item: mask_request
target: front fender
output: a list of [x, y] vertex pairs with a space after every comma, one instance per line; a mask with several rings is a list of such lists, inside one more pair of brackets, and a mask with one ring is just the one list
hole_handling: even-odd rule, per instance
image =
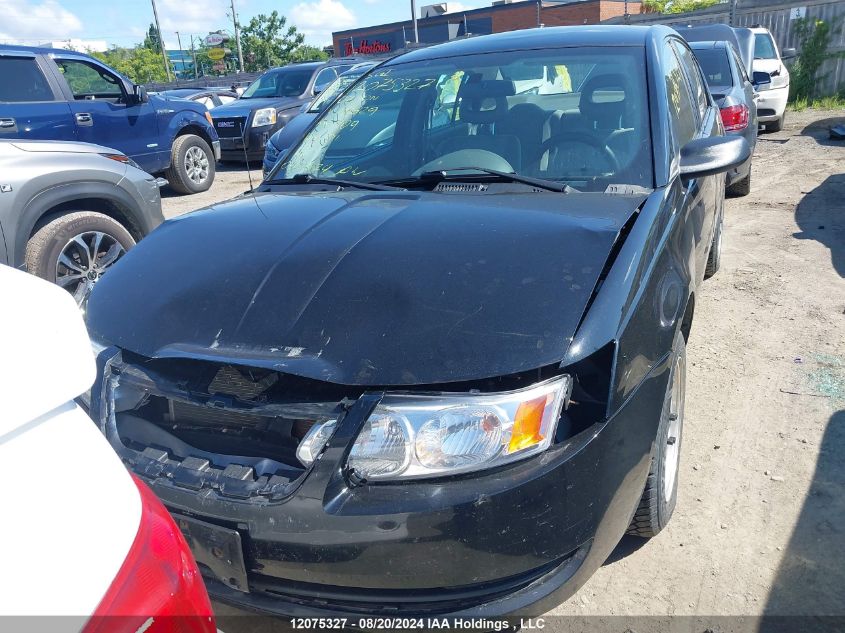
[[[143, 213], [139, 212], [138, 204], [126, 190], [112, 183], [92, 180], [79, 180], [45, 189], [32, 198], [23, 208], [17, 219], [17, 225], [11, 235], [15, 235], [11, 250], [8, 254], [8, 261], [14, 266], [20, 268], [24, 267], [26, 245], [39, 219], [55, 207], [78, 200], [91, 199], [104, 200], [120, 207], [121, 211], [146, 235], [152, 229]], [[80, 203], [80, 208], [75, 210], [84, 210], [84, 204]]]
[[[199, 133], [210, 145], [219, 139], [216, 131], [206, 118], [204, 114], [193, 110], [185, 109], [181, 110], [174, 108], [176, 110], [172, 115], [166, 127], [165, 132], [167, 140], [167, 146], [171, 147], [176, 137], [182, 134], [186, 128], [192, 128], [192, 133]], [[173, 107], [173, 102], [171, 101], [171, 107]]]
[[681, 324], [686, 307], [695, 285], [695, 239], [692, 225], [683, 218], [683, 193], [676, 178], [671, 186], [655, 190], [643, 205], [628, 235], [574, 338], [563, 364], [569, 365], [583, 359], [611, 341], [616, 341], [615, 370], [611, 380], [608, 408], [608, 416], [618, 410], [653, 369], [658, 366], [671, 350], [675, 334]]

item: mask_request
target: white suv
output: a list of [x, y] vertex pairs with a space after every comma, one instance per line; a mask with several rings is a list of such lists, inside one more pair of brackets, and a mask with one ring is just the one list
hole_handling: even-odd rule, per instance
[[772, 81], [769, 87], [760, 89], [760, 95], [757, 102], [758, 122], [765, 125], [767, 131], [780, 131], [784, 125], [785, 112], [789, 91], [790, 78], [788, 70], [782, 60], [795, 57], [795, 48], [784, 49], [782, 56], [769, 30], [756, 24], [751, 30], [755, 36], [753, 71], [760, 71], [770, 73]]

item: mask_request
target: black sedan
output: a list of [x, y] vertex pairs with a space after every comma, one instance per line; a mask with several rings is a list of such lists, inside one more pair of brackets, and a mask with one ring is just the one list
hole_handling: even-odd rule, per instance
[[[753, 79], [749, 77], [733, 45], [726, 41], [701, 42], [691, 42], [690, 46], [702, 69], [713, 97], [719, 109], [725, 131], [730, 134], [739, 135], [745, 138], [753, 155], [758, 133], [758, 123], [756, 101], [759, 87], [770, 83], [770, 76], [763, 72], [753, 72]], [[752, 160], [750, 156], [745, 163], [730, 170], [726, 176], [727, 193], [742, 196], [750, 194]]]
[[126, 255], [91, 295], [87, 317], [101, 372], [89, 400], [91, 414], [128, 466], [155, 490], [183, 527], [215, 598], [259, 611], [296, 616], [337, 616], [367, 626], [361, 616], [496, 616], [541, 613], [571, 596], [607, 558], [625, 532], [651, 538], [667, 525], [676, 504], [686, 381], [685, 343], [691, 334], [700, 282], [719, 268], [725, 171], [748, 159], [747, 141], [723, 134], [721, 119], [692, 53], [676, 32], [665, 27], [555, 27], [467, 39], [404, 54], [369, 72], [333, 103], [254, 194], [170, 220]]

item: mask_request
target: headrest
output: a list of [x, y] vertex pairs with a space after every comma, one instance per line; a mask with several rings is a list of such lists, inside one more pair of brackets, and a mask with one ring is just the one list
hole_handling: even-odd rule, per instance
[[620, 120], [626, 109], [626, 100], [629, 96], [629, 84], [625, 75], [617, 73], [599, 75], [591, 78], [582, 86], [579, 105], [579, 110], [588, 120], [597, 122], [604, 127], [618, 127]]
[[464, 122], [485, 124], [497, 121], [507, 114], [508, 108], [506, 97], [515, 95], [515, 86], [513, 81], [501, 80], [484, 80], [472, 78], [460, 89], [459, 95], [461, 99], [460, 106], [460, 118]]

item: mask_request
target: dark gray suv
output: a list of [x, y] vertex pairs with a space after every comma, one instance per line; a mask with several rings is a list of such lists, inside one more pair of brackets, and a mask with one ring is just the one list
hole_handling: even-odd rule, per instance
[[326, 62], [310, 62], [293, 64], [268, 70], [251, 84], [237, 101], [217, 107], [210, 113], [221, 142], [222, 160], [227, 161], [262, 160], [268, 139], [300, 112], [301, 107], [319, 94], [341, 74], [361, 60], [354, 58], [345, 58]]

